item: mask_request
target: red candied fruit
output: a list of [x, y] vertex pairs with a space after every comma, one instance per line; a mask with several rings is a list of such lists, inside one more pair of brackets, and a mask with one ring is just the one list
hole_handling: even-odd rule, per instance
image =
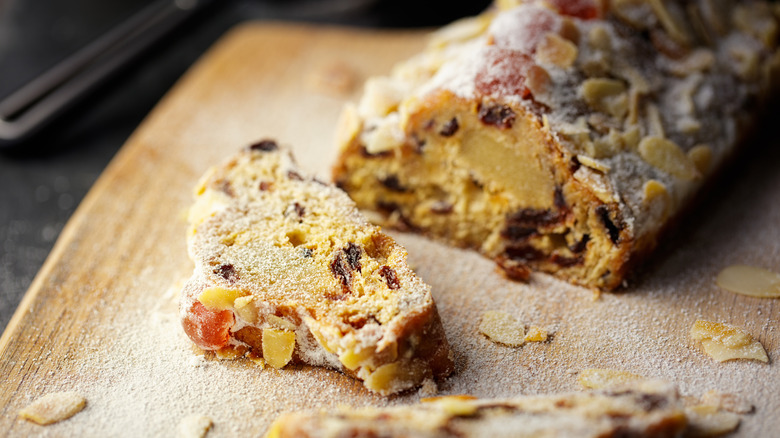
[[484, 53], [485, 61], [476, 76], [475, 83], [476, 88], [481, 94], [499, 96], [510, 96], [514, 95], [524, 98], [530, 97], [530, 90], [525, 86], [528, 69], [533, 65], [532, 59], [528, 56], [516, 51], [492, 47], [488, 47]]
[[199, 347], [205, 350], [216, 350], [227, 345], [229, 338], [229, 331], [234, 322], [234, 317], [231, 311], [227, 310], [221, 311], [215, 311], [207, 309], [201, 302], [195, 301], [182, 321], [182, 325], [185, 332], [194, 343]]
[[599, 8], [594, 0], [546, 0], [547, 3], [554, 8], [561, 14], [587, 20], [591, 19], [600, 18], [601, 12]]
[[558, 32], [561, 26], [561, 17], [554, 12], [544, 7], [529, 5], [523, 5], [497, 17], [491, 26], [490, 30], [495, 46], [533, 56], [539, 43], [547, 33]]

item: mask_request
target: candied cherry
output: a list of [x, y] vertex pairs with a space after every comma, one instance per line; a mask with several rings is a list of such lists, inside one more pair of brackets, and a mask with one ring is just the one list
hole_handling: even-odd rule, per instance
[[205, 350], [215, 350], [227, 345], [229, 338], [229, 331], [234, 322], [234, 317], [231, 311], [227, 310], [221, 311], [216, 311], [208, 309], [199, 301], [195, 301], [187, 313], [182, 322], [183, 327], [185, 332], [196, 345]]
[[601, 17], [600, 9], [594, 0], [546, 0], [547, 3], [554, 8], [561, 14], [587, 20]]
[[516, 95], [526, 99], [530, 96], [530, 91], [526, 86], [526, 79], [527, 72], [533, 61], [530, 57], [517, 51], [497, 48], [498, 47], [489, 47], [484, 54], [486, 60], [476, 76], [475, 85], [478, 91], [486, 95], [494, 95], [507, 96]]
[[531, 5], [523, 5], [498, 16], [491, 26], [490, 30], [495, 46], [516, 51], [528, 55], [533, 55], [536, 51], [536, 47], [547, 33], [560, 31], [561, 25], [561, 17], [549, 9], [543, 7]]

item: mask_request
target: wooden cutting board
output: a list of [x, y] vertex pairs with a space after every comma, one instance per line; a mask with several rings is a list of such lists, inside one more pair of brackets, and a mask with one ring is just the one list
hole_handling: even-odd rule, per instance
[[[177, 289], [193, 268], [186, 255], [184, 218], [194, 184], [205, 170], [254, 140], [269, 136], [293, 145], [301, 166], [325, 178], [336, 153], [332, 134], [342, 104], [359, 96], [360, 84], [369, 75], [387, 72], [394, 63], [420, 50], [426, 44], [421, 32], [390, 33], [264, 23], [240, 26], [225, 37], [191, 70], [148, 117], [108, 167], [73, 216], [0, 340], [0, 375], [4, 376], [0, 396], [0, 429], [15, 437], [46, 432], [54, 436], [171, 436], [183, 417], [198, 413], [214, 420], [211, 436], [260, 435], [280, 412], [297, 409], [411, 403], [421, 396], [416, 392], [386, 399], [369, 393], [358, 383], [334, 371], [304, 367], [261, 369], [247, 360], [210, 361], [192, 347], [179, 328], [176, 307]], [[716, 288], [713, 277], [728, 264], [745, 263], [780, 271], [780, 175], [773, 163], [780, 162], [774, 126], [751, 149], [750, 158], [715, 190], [718, 196], [702, 205], [672, 243], [668, 242], [625, 292], [600, 295], [536, 273], [527, 285], [508, 281], [495, 271], [493, 263], [472, 252], [449, 248], [414, 235], [391, 233], [408, 249], [412, 266], [430, 283], [457, 360], [457, 370], [438, 390], [492, 397], [577, 390], [577, 371], [591, 367], [620, 369], [677, 383], [683, 394], [696, 397], [711, 389], [741, 396], [756, 406], [756, 413], [744, 417], [737, 436], [769, 436], [780, 431], [779, 302], [739, 296]], [[740, 325], [760, 340], [769, 352], [771, 364], [740, 361], [716, 364], [687, 338], [691, 325], [700, 318]], [[511, 348], [493, 344], [476, 331], [483, 311], [501, 309], [527, 325], [546, 327], [553, 335], [550, 341]], [[45, 428], [17, 419], [16, 411], [46, 392], [76, 390], [88, 399], [87, 409], [71, 419]]]

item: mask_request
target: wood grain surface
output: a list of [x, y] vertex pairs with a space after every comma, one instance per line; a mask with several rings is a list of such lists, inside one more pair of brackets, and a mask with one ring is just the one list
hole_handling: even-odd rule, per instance
[[[210, 436], [261, 435], [278, 413], [294, 409], [411, 403], [421, 396], [416, 392], [386, 399], [366, 392], [361, 385], [334, 371], [299, 366], [282, 370], [260, 369], [247, 360], [209, 361], [192, 347], [177, 325], [176, 290], [193, 269], [185, 249], [185, 216], [194, 184], [205, 170], [256, 139], [272, 137], [293, 146], [300, 166], [327, 179], [335, 154], [333, 131], [343, 102], [356, 99], [366, 76], [388, 71], [395, 62], [421, 50], [426, 40], [421, 32], [392, 33], [261, 23], [244, 25], [223, 38], [168, 94], [121, 150], [74, 214], [0, 339], [0, 431], [10, 436], [171, 436], [187, 414], [207, 415], [215, 422]], [[412, 266], [431, 286], [458, 363], [456, 373], [439, 387], [441, 392], [497, 397], [577, 390], [576, 372], [591, 367], [620, 369], [677, 383], [683, 394], [696, 397], [711, 389], [741, 396], [757, 407], [755, 413], [744, 417], [736, 436], [770, 436], [780, 430], [779, 302], [735, 295], [714, 286], [716, 272], [732, 263], [745, 263], [780, 271], [780, 150], [777, 146], [778, 127], [769, 126], [754, 143], [738, 167], [733, 167], [682, 227], [624, 292], [600, 295], [536, 273], [527, 285], [503, 279], [491, 262], [474, 253], [447, 247], [413, 235], [391, 232], [408, 249]], [[769, 352], [770, 364], [739, 361], [715, 363], [687, 338], [691, 325], [700, 318], [740, 325], [760, 340]], [[511, 348], [495, 345], [476, 332], [481, 313], [487, 310], [505, 310], [526, 324], [548, 328], [554, 335], [550, 341]], [[89, 400], [85, 411], [63, 422], [43, 428], [16, 418], [18, 410], [42, 394], [67, 390], [79, 392]], [[335, 73], [338, 79], [353, 78], [356, 86], [351, 90], [323, 88], [316, 79]]]

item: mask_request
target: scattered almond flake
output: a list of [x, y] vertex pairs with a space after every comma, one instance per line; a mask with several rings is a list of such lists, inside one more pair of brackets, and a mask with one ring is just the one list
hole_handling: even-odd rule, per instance
[[206, 416], [194, 414], [183, 418], [179, 424], [177, 432], [179, 438], [204, 438], [213, 425], [212, 420]]
[[768, 362], [768, 357], [762, 345], [749, 334], [740, 328], [727, 324], [700, 320], [696, 320], [690, 332], [691, 339], [701, 342], [705, 352], [715, 360], [721, 362], [734, 359], [744, 359]]
[[627, 383], [644, 380], [644, 377], [630, 372], [620, 370], [608, 369], [600, 369], [593, 368], [589, 369], [585, 369], [580, 372], [577, 380], [584, 388], [593, 389], [605, 389], [611, 387], [623, 385]]
[[19, 412], [19, 416], [24, 419], [42, 425], [46, 425], [58, 422], [69, 418], [84, 409], [86, 405], [86, 399], [82, 396], [74, 392], [58, 392], [54, 393], [50, 393], [36, 400], [24, 408]]
[[711, 390], [702, 395], [701, 400], [701, 404], [715, 406], [721, 409], [738, 414], [748, 414], [754, 412], [754, 406], [742, 398], [734, 394], [722, 393], [715, 390]]
[[530, 326], [524, 337], [525, 342], [545, 342], [548, 338], [548, 334], [546, 329], [535, 326]]
[[479, 331], [493, 341], [499, 343], [510, 346], [521, 346], [524, 342], [524, 327], [513, 317], [507, 313], [498, 311], [487, 311], [482, 314], [482, 318], [479, 327]]
[[431, 397], [435, 396], [438, 392], [438, 387], [435, 381], [429, 378], [424, 380], [418, 392], [419, 397]]
[[780, 274], [761, 268], [744, 265], [731, 265], [721, 271], [716, 278], [716, 284], [720, 287], [729, 291], [740, 294], [754, 297], [765, 298], [776, 298], [780, 297]]
[[739, 425], [741, 420], [739, 415], [721, 410], [714, 406], [708, 405], [696, 405], [685, 408], [686, 415], [688, 420], [688, 428], [685, 434], [686, 437], [710, 437], [719, 436], [734, 431]]
[[347, 95], [353, 91], [358, 80], [358, 75], [355, 69], [343, 62], [334, 62], [321, 66], [312, 70], [308, 76], [307, 83], [313, 90], [327, 94], [336, 95]]

